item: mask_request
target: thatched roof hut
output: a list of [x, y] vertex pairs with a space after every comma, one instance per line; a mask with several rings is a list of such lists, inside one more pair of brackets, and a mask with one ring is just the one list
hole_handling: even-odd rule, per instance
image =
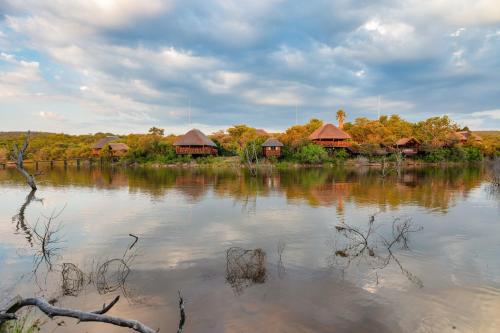
[[308, 138], [315, 143], [323, 146], [327, 148], [340, 147], [349, 147], [351, 144], [350, 140], [352, 139], [350, 135], [332, 124], [328, 123], [329, 124], [325, 124], [313, 132]]
[[417, 139], [413, 137], [409, 137], [411, 138], [402, 138], [397, 141], [396, 141], [395, 145], [400, 147], [409, 146], [415, 146], [420, 145], [420, 141]]
[[102, 138], [97, 141], [93, 144], [91, 148], [94, 149], [101, 149], [107, 144], [113, 141], [115, 141], [119, 139], [117, 136], [109, 136]]
[[280, 157], [281, 155], [281, 148], [285, 145], [278, 140], [274, 138], [269, 138], [261, 145], [263, 150], [263, 155], [266, 157]]
[[177, 154], [190, 155], [217, 155], [217, 148], [216, 144], [203, 133], [197, 129], [192, 129], [178, 139], [174, 144]]
[[262, 145], [262, 147], [282, 147], [285, 145], [278, 140], [274, 138], [268, 138]]

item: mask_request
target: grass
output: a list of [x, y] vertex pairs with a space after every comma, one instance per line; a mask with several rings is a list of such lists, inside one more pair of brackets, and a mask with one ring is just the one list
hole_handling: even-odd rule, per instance
[[28, 312], [20, 318], [16, 320], [9, 321], [1, 325], [0, 326], [0, 333], [35, 333], [39, 332], [43, 323], [40, 319], [32, 321]]

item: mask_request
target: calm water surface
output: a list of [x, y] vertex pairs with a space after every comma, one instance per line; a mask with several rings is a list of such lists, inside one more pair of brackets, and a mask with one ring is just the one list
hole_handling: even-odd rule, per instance
[[[382, 178], [377, 170], [363, 169], [354, 170], [332, 169], [266, 172], [253, 179], [243, 172], [229, 171], [70, 168], [54, 167], [39, 176], [39, 189], [33, 197], [14, 169], [0, 170], [0, 302], [17, 295], [57, 298], [60, 306], [95, 310], [118, 294], [123, 298], [109, 314], [140, 320], [164, 332], [175, 332], [179, 318], [177, 293], [180, 289], [186, 301], [187, 321], [184, 332], [500, 332], [500, 197], [488, 190], [486, 172], [482, 167], [436, 168], [405, 170], [402, 175]], [[100, 324], [75, 324], [69, 319], [46, 322], [42, 332], [122, 332], [127, 330]], [[52, 245], [48, 258], [42, 257], [36, 232], [42, 233], [51, 215], [52, 240], [60, 242]], [[404, 223], [408, 229], [404, 239], [396, 239]], [[139, 241], [131, 247], [134, 239], [129, 234], [138, 235]], [[342, 228], [355, 229], [361, 236]]]

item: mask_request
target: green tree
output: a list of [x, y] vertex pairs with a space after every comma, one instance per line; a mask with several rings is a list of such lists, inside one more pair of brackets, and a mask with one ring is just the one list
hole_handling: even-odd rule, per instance
[[149, 129], [148, 133], [152, 135], [164, 136], [164, 129], [159, 128], [155, 127], [153, 127]]

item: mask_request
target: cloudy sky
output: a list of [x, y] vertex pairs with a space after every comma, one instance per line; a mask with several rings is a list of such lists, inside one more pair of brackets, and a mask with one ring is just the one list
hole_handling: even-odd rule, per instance
[[447, 114], [459, 123], [475, 129], [500, 129], [500, 2], [496, 0], [333, 0], [327, 1], [241, 0], [0, 0], [0, 131], [26, 129], [75, 133], [109, 131], [118, 133], [143, 132], [155, 124], [177, 134], [193, 126], [209, 132], [241, 122], [270, 130], [280, 130], [313, 117], [334, 121], [335, 110], [341, 108], [347, 111], [348, 121], [361, 116], [376, 117], [379, 106], [383, 114], [398, 113], [413, 122], [431, 116]]

